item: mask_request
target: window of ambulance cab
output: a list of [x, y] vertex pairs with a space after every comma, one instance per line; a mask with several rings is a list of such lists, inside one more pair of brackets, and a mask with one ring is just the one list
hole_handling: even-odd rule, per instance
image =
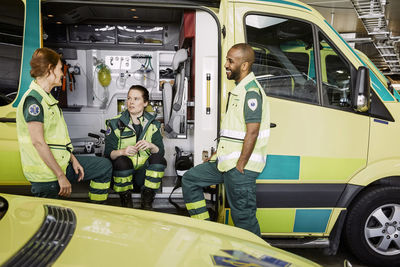
[[320, 31], [318, 35], [319, 41], [319, 48], [321, 63], [322, 85], [322, 97], [324, 106], [337, 108], [351, 111], [351, 90], [352, 86], [351, 73], [356, 71], [341, 55], [328, 39]]
[[315, 55], [314, 42], [312, 26], [307, 23], [293, 19], [276, 17], [264, 15], [249, 14], [245, 18], [247, 42], [254, 48], [256, 56], [255, 62], [253, 65], [253, 71], [268, 96], [281, 98], [308, 103], [319, 104], [319, 97], [316, 84]]
[[18, 90], [21, 64], [21, 59], [23, 39], [24, 12], [25, 10], [23, 2], [19, 0], [1, 0], [0, 19], [0, 106], [4, 106], [10, 104], [15, 99]]

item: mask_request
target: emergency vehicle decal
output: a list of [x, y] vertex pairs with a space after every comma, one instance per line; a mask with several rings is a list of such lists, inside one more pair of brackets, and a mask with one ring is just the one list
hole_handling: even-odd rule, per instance
[[267, 159], [265, 168], [260, 174], [257, 179], [273, 179], [294, 180], [299, 180], [300, 160], [300, 156], [275, 155], [267, 155]]
[[236, 250], [221, 250], [224, 252], [232, 256], [230, 257], [212, 255], [212, 258], [214, 265], [219, 266], [233, 267], [244, 266], [260, 267], [273, 266], [286, 267], [291, 265], [291, 263], [266, 255], [262, 255], [261, 257], [257, 258], [249, 254], [242, 251]]
[[350, 176], [362, 168], [366, 165], [366, 159], [358, 158], [340, 158], [299, 156], [291, 155], [274, 155], [268, 154], [265, 167], [258, 177], [256, 182], [260, 183], [267, 182], [267, 180], [295, 180], [319, 182], [320, 183], [326, 181], [337, 183], [347, 182]]
[[374, 122], [385, 124], [387, 125], [389, 122], [387, 121], [376, 119], [374, 119]]
[[[388, 101], [395, 101], [395, 100], [392, 96], [386, 89], [384, 85], [380, 82], [378, 78], [372, 70], [369, 70], [370, 77], [373, 87], [383, 101], [387, 102]], [[325, 22], [332, 30], [343, 42], [350, 50], [359, 60], [364, 66], [368, 66], [366, 64], [360, 57], [349, 45], [335, 29], [325, 20]]]
[[328, 224], [329, 219], [332, 211], [331, 209], [297, 209], [296, 211], [294, 227], [292, 232], [305, 232], [324, 233]]
[[269, 2], [281, 4], [291, 5], [297, 7], [299, 7], [305, 9], [309, 11], [313, 11], [307, 7], [300, 4], [291, 2], [284, 0], [262, 0], [260, 1]]
[[[24, 31], [23, 48], [22, 55], [21, 74], [18, 95], [12, 106], [17, 107], [23, 95], [27, 91], [32, 80], [30, 76], [30, 60], [35, 50], [39, 47], [41, 47], [41, 27], [40, 23], [41, 19], [40, 14], [40, 0], [30, 0], [25, 2], [25, 24]], [[26, 15], [29, 14], [29, 16]]]

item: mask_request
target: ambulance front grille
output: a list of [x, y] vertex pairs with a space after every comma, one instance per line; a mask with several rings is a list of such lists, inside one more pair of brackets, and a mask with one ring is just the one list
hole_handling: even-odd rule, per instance
[[76, 217], [73, 211], [68, 208], [46, 205], [45, 206], [45, 219], [39, 230], [36, 233], [10, 260], [6, 262], [3, 266], [51, 266], [63, 251], [71, 239], [76, 227]]

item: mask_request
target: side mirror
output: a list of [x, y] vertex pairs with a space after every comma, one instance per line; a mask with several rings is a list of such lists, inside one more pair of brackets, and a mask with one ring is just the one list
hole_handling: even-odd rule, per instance
[[354, 109], [359, 112], [365, 112], [369, 110], [370, 104], [370, 83], [369, 70], [368, 68], [364, 66], [360, 66], [357, 71], [356, 80], [356, 85], [353, 91], [353, 93], [352, 104]]

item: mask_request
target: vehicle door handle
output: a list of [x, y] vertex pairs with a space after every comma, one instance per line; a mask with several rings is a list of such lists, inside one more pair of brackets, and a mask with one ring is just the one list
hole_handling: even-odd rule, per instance
[[16, 118], [11, 118], [1, 117], [0, 120], [0, 122], [5, 123], [16, 123]]
[[274, 123], [270, 123], [270, 128], [274, 128], [278, 125]]

